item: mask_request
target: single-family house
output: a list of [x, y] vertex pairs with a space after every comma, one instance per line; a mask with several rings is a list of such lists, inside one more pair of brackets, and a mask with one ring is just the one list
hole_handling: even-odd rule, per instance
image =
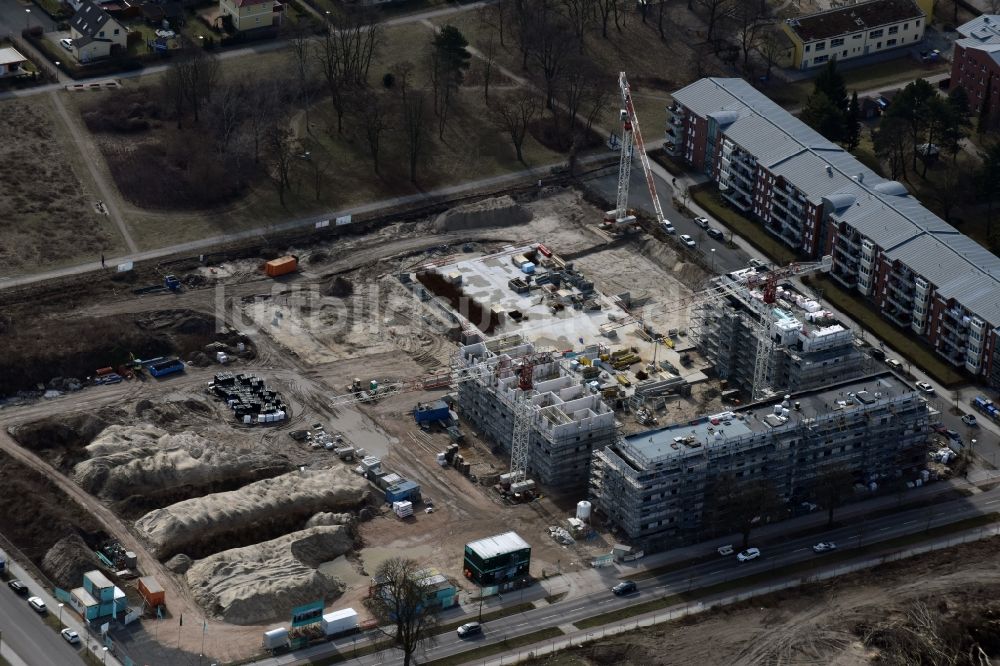
[[0, 78], [17, 76], [25, 73], [24, 64], [29, 61], [13, 47], [0, 48]]
[[83, 0], [80, 8], [70, 21], [70, 36], [73, 55], [82, 63], [108, 57], [126, 49], [128, 29], [97, 5], [89, 0]]
[[235, 31], [246, 31], [261, 28], [270, 27], [278, 22], [277, 17], [281, 7], [277, 0], [219, 0], [219, 4], [221, 16], [229, 16]]

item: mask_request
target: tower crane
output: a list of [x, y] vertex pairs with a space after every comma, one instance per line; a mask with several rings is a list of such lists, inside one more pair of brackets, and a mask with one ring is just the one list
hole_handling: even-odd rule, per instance
[[619, 86], [622, 103], [620, 118], [622, 125], [622, 135], [616, 209], [605, 214], [605, 223], [613, 223], [618, 228], [636, 223], [636, 218], [628, 212], [628, 200], [632, 159], [635, 147], [637, 148], [641, 165], [643, 169], [658, 225], [672, 226], [664, 216], [655, 185], [654, 179], [642, 137], [637, 116], [633, 102], [630, 87], [624, 71], [619, 74]]

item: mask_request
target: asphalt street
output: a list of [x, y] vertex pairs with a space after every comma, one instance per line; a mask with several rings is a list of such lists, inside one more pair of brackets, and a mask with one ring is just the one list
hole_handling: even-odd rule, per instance
[[20, 35], [22, 30], [28, 27], [41, 25], [46, 32], [54, 30], [55, 25], [51, 18], [35, 5], [29, 2], [25, 3], [19, 0], [4, 0], [0, 5], [0, 35], [6, 36], [8, 34]]
[[[485, 623], [483, 636], [472, 639], [461, 639], [451, 632], [438, 636], [435, 643], [421, 655], [423, 659], [435, 659], [457, 654], [481, 645], [501, 641], [545, 628], [562, 626], [599, 614], [669, 595], [710, 586], [737, 578], [768, 572], [780, 575], [783, 567], [806, 560], [816, 560], [821, 566], [824, 555], [814, 553], [811, 546], [821, 541], [834, 541], [842, 551], [918, 532], [990, 512], [1000, 511], [1000, 488], [965, 498], [937, 503], [930, 506], [860, 520], [848, 526], [761, 546], [762, 556], [757, 561], [741, 564], [732, 556], [707, 555], [703, 562], [653, 578], [639, 581], [639, 592], [625, 597], [614, 597], [609, 590], [621, 578], [615, 569], [601, 570], [607, 589]], [[359, 665], [380, 664], [402, 664], [399, 651], [391, 650], [362, 657], [348, 662]], [[309, 660], [290, 654], [256, 663], [269, 666], [307, 664]], [[336, 641], [324, 652], [329, 653], [334, 649], [348, 655], [357, 641], [355, 637]], [[839, 559], [830, 562], [830, 569], [845, 563]]]
[[[5, 583], [0, 590], [0, 630], [3, 642], [22, 660], [30, 666], [63, 666], [83, 663], [78, 654], [63, 638], [50, 627], [46, 625], [41, 617], [27, 603], [26, 597], [39, 594], [40, 588], [34, 581], [22, 579], [29, 587], [30, 593], [24, 597], [17, 596]], [[64, 607], [64, 614], [68, 612]]]
[[[683, 215], [674, 209], [672, 205], [673, 190], [671, 184], [655, 173], [654, 180], [663, 213], [676, 229], [678, 235], [686, 234], [695, 239], [698, 248], [714, 266], [716, 272], [723, 273], [746, 267], [751, 257], [740, 248], [730, 248], [723, 242], [708, 237], [703, 229], [694, 223], [692, 219]], [[631, 171], [631, 180], [629, 194], [629, 207], [641, 210], [654, 218], [654, 210], [645, 177], [639, 164], [635, 164]], [[615, 202], [617, 198], [618, 169], [614, 168], [586, 181], [591, 188], [610, 202]], [[713, 222], [712, 226], [726, 233], [726, 227]]]

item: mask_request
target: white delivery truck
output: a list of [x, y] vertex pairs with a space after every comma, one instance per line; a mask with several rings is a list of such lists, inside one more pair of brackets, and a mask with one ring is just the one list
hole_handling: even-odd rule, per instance
[[288, 647], [290, 645], [289, 632], [287, 628], [281, 627], [263, 632], [263, 648], [269, 650], [275, 650]]
[[321, 626], [325, 636], [329, 638], [335, 636], [340, 635], [357, 630], [359, 625], [358, 614], [353, 608], [346, 608], [322, 615]]

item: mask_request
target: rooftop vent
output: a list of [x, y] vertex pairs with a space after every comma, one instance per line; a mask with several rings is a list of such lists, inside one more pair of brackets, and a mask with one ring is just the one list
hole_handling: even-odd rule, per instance
[[828, 176], [832, 177], [833, 175], [833, 169], [831, 165], [826, 165], [826, 171], [828, 175]]

